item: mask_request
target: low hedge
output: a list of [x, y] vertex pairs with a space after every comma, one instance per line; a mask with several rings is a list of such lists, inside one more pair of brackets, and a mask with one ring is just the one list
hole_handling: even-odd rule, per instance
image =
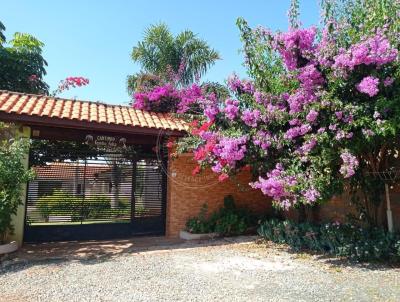
[[124, 215], [129, 215], [130, 211], [129, 200], [127, 201], [122, 198], [119, 201], [118, 208], [111, 208], [111, 198], [108, 196], [100, 194], [91, 196], [87, 196], [83, 201], [81, 197], [74, 196], [71, 194], [62, 190], [54, 190], [53, 194], [44, 196], [38, 199], [36, 205], [40, 213], [47, 222], [50, 216], [57, 216], [70, 215], [73, 222], [88, 219], [117, 218]]
[[285, 243], [295, 250], [306, 249], [315, 251], [324, 252], [340, 257], [347, 257], [359, 261], [382, 260], [389, 260], [400, 261], [400, 238], [399, 234], [390, 233], [380, 228], [371, 228], [369, 229], [357, 227], [351, 224], [345, 224], [333, 223], [318, 225], [307, 223], [296, 223], [287, 220], [283, 221], [272, 219], [264, 222], [259, 226], [258, 231], [259, 235], [268, 240], [278, 243]]

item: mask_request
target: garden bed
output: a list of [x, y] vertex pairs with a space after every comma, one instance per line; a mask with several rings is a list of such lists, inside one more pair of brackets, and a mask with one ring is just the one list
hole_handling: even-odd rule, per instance
[[261, 224], [258, 230], [259, 235], [265, 239], [277, 243], [289, 245], [294, 251], [299, 251], [303, 249], [330, 254], [336, 257], [344, 257], [360, 261], [389, 261], [400, 262], [400, 234], [390, 233], [380, 228], [363, 228], [351, 224], [331, 223], [319, 225], [308, 223], [295, 223], [291, 221], [282, 221], [275, 219], [265, 221]]

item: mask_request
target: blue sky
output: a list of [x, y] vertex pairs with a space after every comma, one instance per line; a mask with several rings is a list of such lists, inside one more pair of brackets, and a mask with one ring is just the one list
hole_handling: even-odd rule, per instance
[[[242, 56], [239, 52], [241, 45], [238, 29], [235, 24], [237, 17], [244, 17], [251, 26], [261, 25], [274, 29], [287, 30], [287, 12], [290, 0], [255, 0], [251, 1], [219, 0], [184, 1], [172, 0], [167, 1], [157, 0], [148, 1], [108, 0], [73, 0], [65, 1], [43, 0], [19, 0], [7, 1], [3, 0], [1, 4], [0, 20], [5, 24], [7, 39], [16, 31], [30, 33], [45, 43], [44, 56], [48, 63], [46, 80], [54, 90], [57, 86], [59, 81], [68, 76], [83, 76], [90, 79], [90, 85], [65, 92], [62, 96], [90, 100], [97, 100], [115, 104], [127, 104], [130, 98], [126, 91], [126, 76], [139, 71], [140, 67], [130, 59], [131, 48], [142, 38], [144, 30], [148, 25], [160, 22], [167, 23], [174, 34], [189, 28], [200, 37], [208, 41], [211, 46], [220, 52], [222, 60], [218, 61], [202, 79], [223, 82], [231, 72], [235, 72], [244, 77], [246, 73], [242, 66]], [[301, 20], [305, 26], [318, 24], [319, 13], [318, 0], [303, 0], [301, 4]]]

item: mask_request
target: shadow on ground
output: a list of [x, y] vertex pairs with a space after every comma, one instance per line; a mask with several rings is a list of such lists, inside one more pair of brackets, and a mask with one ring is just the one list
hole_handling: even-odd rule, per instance
[[7, 259], [0, 261], [0, 275], [11, 271], [14, 272], [27, 269], [31, 267], [52, 264], [61, 264], [74, 261], [87, 265], [92, 265], [107, 261], [120, 256], [155, 252], [159, 253], [214, 246], [219, 247], [225, 246], [237, 243], [249, 244], [249, 252], [260, 252], [261, 257], [272, 257], [271, 255], [282, 253], [289, 253], [294, 260], [310, 259], [316, 263], [324, 263], [338, 270], [349, 268], [359, 268], [374, 271], [385, 271], [400, 268], [400, 263], [357, 262], [342, 258], [336, 258], [331, 255], [313, 252], [305, 250], [296, 251], [285, 245], [272, 243], [261, 240], [256, 236], [240, 236], [238, 237], [218, 238], [210, 240], [206, 240], [186, 241], [178, 239], [171, 239], [164, 237], [137, 237], [129, 239], [96, 241], [64, 242], [60, 242], [33, 244], [25, 244], [22, 249], [16, 253], [9, 255]]
[[60, 264], [67, 262], [74, 261], [89, 265], [107, 261], [116, 257], [132, 254], [147, 252], [157, 252], [188, 249], [203, 247], [228, 245], [234, 243], [250, 243], [256, 240], [257, 236], [239, 236], [241, 237], [221, 238], [206, 240], [200, 240], [186, 241], [179, 239], [171, 239], [164, 237], [137, 237], [129, 239], [94, 241], [84, 241], [56, 242], [32, 244], [26, 244], [17, 252], [9, 255], [0, 262], [0, 274], [5, 273], [11, 268], [13, 272], [35, 266], [45, 265], [53, 263]]

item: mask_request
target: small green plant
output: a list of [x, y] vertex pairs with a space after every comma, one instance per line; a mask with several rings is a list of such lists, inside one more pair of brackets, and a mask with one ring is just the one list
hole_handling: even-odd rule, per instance
[[200, 234], [209, 233], [213, 232], [214, 226], [212, 222], [208, 219], [207, 218], [207, 214], [208, 208], [207, 204], [203, 204], [203, 205], [197, 217], [192, 217], [187, 220], [186, 225], [186, 230], [191, 233]]
[[224, 206], [217, 211], [213, 213], [207, 218], [207, 204], [203, 205], [198, 216], [189, 219], [186, 224], [186, 230], [192, 233], [209, 233], [214, 232], [224, 236], [240, 235], [246, 232], [251, 227], [256, 225], [256, 218], [248, 210], [236, 207], [233, 197], [231, 195], [224, 197]]
[[213, 221], [215, 225], [214, 229], [216, 233], [227, 236], [234, 235], [239, 235], [245, 233], [250, 226], [254, 225], [254, 221], [253, 217], [248, 210], [241, 208], [237, 208], [235, 204], [234, 199], [231, 195], [224, 197], [224, 206], [211, 217], [211, 221]]

